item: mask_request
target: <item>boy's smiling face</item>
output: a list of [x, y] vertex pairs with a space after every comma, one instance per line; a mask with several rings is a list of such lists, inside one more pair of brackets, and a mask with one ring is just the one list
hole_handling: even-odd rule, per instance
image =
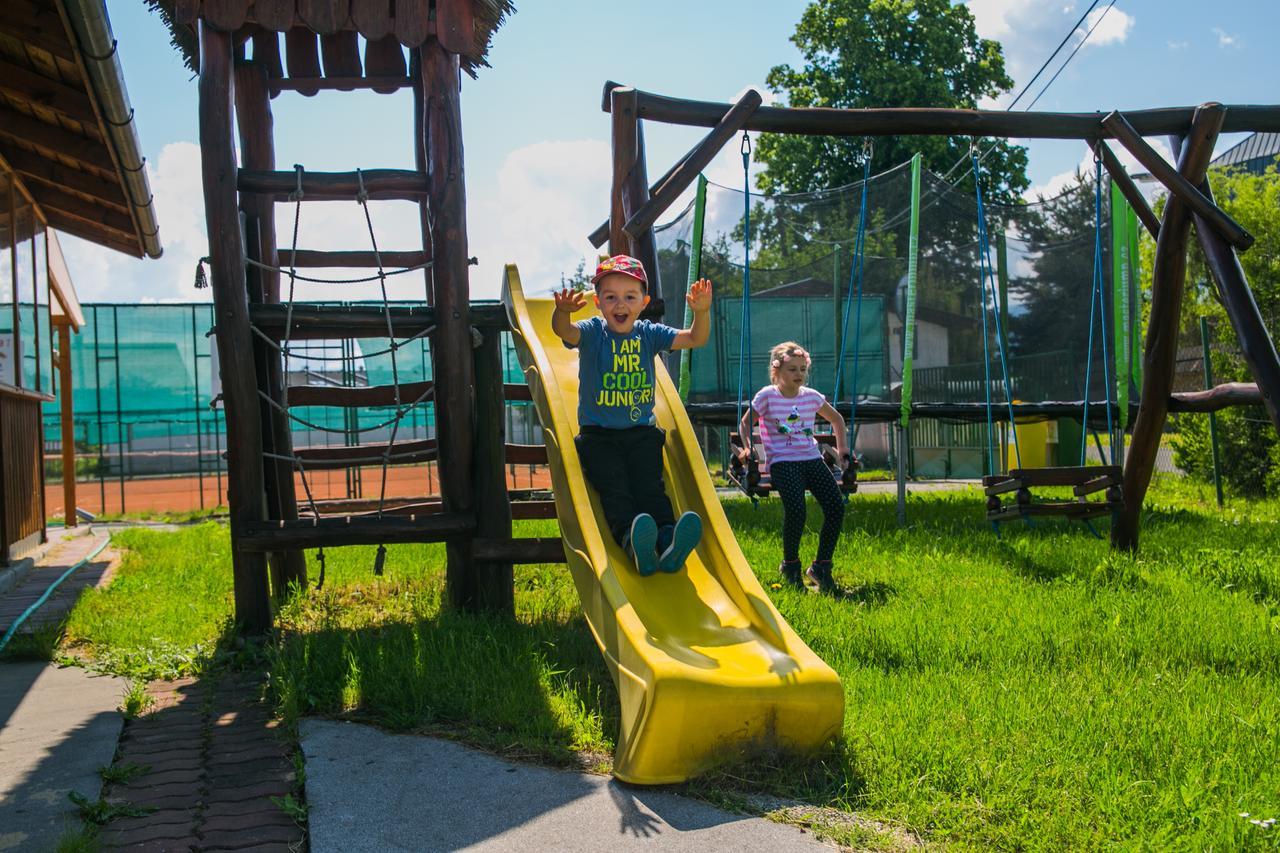
[[645, 307], [649, 302], [649, 298], [640, 282], [628, 275], [620, 273], [608, 274], [598, 282], [594, 299], [610, 331], [620, 335], [630, 334], [636, 321]]

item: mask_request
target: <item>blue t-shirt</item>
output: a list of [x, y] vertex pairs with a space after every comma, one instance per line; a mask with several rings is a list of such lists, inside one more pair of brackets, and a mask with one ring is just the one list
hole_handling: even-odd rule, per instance
[[655, 377], [654, 361], [656, 354], [670, 349], [679, 330], [669, 326], [644, 320], [637, 320], [630, 334], [623, 336], [609, 330], [603, 318], [595, 317], [575, 323], [579, 331], [579, 426], [594, 426], [615, 429], [654, 424]]

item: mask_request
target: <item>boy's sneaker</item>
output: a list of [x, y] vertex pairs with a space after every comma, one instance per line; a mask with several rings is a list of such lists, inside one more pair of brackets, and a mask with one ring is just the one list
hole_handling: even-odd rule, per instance
[[656, 522], [650, 514], [642, 513], [633, 518], [627, 545], [640, 576], [649, 576], [657, 571], [658, 565], [656, 552], [657, 530]]
[[678, 572], [683, 566], [690, 553], [695, 549], [700, 540], [702, 532], [702, 523], [700, 517], [692, 511], [685, 511], [676, 522], [670, 545], [664, 550], [659, 560], [659, 567], [662, 571], [670, 573]]
[[785, 584], [797, 589], [803, 590], [805, 586], [802, 575], [802, 568], [799, 560], [784, 560], [780, 565], [779, 570]]
[[832, 562], [815, 560], [806, 570], [805, 575], [816, 584], [820, 593], [827, 594], [833, 594], [839, 590], [832, 577]]

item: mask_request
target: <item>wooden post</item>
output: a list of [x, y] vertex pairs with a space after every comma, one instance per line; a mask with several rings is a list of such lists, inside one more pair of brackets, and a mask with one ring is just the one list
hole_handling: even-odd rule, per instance
[[[430, 246], [436, 327], [432, 342], [442, 504], [446, 513], [471, 513], [474, 508], [472, 482], [474, 380], [469, 298], [465, 194], [458, 55], [447, 52], [434, 37], [418, 48], [423, 100], [423, 143], [429, 187], [431, 228], [424, 231], [424, 243]], [[447, 543], [446, 593], [451, 605], [472, 610], [477, 606], [476, 577], [471, 567], [471, 538], [454, 538]]]
[[[1125, 465], [1123, 487], [1125, 507], [1112, 526], [1112, 548], [1137, 551], [1141, 509], [1148, 488], [1167, 415], [1174, 370], [1186, 266], [1186, 254], [1192, 212], [1181, 196], [1170, 193], [1160, 227], [1153, 269], [1152, 301], [1144, 354], [1144, 380], [1139, 408]], [[1186, 144], [1179, 160], [1179, 174], [1194, 185], [1203, 179], [1226, 111], [1220, 104], [1204, 104], [1196, 110]]]
[[[237, 123], [244, 168], [269, 171], [275, 169], [273, 122], [268, 89], [269, 69], [257, 61], [236, 63], [234, 89]], [[247, 193], [240, 196], [240, 208], [255, 226], [249, 230], [249, 255], [270, 266], [278, 266], [275, 229], [275, 205], [271, 196]], [[290, 521], [297, 520], [297, 504], [292, 465], [280, 458], [263, 463], [269, 518]], [[263, 341], [255, 339], [253, 343], [258, 387], [277, 403], [283, 402], [284, 378], [280, 355]], [[306, 567], [303, 551], [285, 550], [271, 555], [271, 575], [274, 595], [279, 601], [290, 584], [306, 586]], [[259, 401], [263, 425], [264, 446], [278, 456], [291, 456], [292, 436], [287, 417], [265, 401]], [[255, 269], [248, 275], [251, 286], [256, 279], [260, 286], [249, 288], [251, 302], [280, 303], [280, 275], [276, 271]]]
[[236, 200], [236, 158], [232, 133], [232, 34], [215, 30], [200, 21], [199, 123], [205, 210], [211, 262], [211, 281], [227, 429], [228, 483], [236, 618], [242, 631], [256, 635], [270, 628], [272, 617], [264, 556], [240, 550], [236, 541], [248, 525], [265, 521], [262, 445], [249, 326], [245, 268]]
[[635, 165], [638, 145], [638, 123], [636, 115], [637, 92], [631, 87], [620, 87], [610, 92], [611, 106], [611, 128], [612, 174], [610, 203], [609, 251], [610, 255], [629, 254], [631, 249], [630, 239], [623, 229], [628, 218], [625, 203], [631, 172]]
[[[476, 538], [488, 541], [510, 540], [512, 536], [512, 513], [504, 469], [506, 436], [505, 429], [501, 333], [497, 328], [484, 329], [484, 341], [475, 352], [476, 411], [476, 434], [475, 495], [477, 522]], [[514, 617], [514, 589], [513, 568], [510, 562], [487, 562], [477, 562], [475, 567], [477, 604], [480, 609]]]
[[64, 506], [64, 523], [67, 528], [74, 528], [78, 522], [77, 513], [75, 447], [75, 438], [73, 414], [70, 325], [60, 322], [57, 326], [59, 354], [58, 360], [63, 478]]

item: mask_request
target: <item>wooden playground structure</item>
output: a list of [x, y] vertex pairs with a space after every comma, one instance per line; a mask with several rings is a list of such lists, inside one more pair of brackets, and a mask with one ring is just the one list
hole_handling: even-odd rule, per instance
[[[503, 470], [506, 462], [546, 463], [546, 449], [505, 442], [503, 400], [530, 399], [527, 386], [503, 384], [499, 337], [509, 324], [501, 306], [470, 303], [459, 72], [478, 65], [506, 4], [481, 0], [237, 0], [184, 0], [177, 4], [177, 23], [194, 28], [199, 38], [199, 123], [206, 213], [228, 441], [228, 477], [237, 623], [244, 632], [263, 632], [272, 622], [272, 597], [308, 578], [301, 549], [404, 542], [445, 542], [447, 598], [454, 607], [513, 612], [513, 563], [564, 561], [559, 539], [514, 539], [510, 520], [544, 511], [512, 499]], [[609, 220], [592, 235], [594, 243], [641, 258], [652, 275], [653, 311], [679, 326], [679, 302], [659, 283], [652, 225], [732, 136], [745, 130], [850, 136], [945, 135], [1074, 138], [1093, 144], [1158, 241], [1142, 403], [1123, 474], [1125, 506], [1112, 533], [1114, 547], [1136, 548], [1140, 510], [1167, 412], [1190, 226], [1193, 221], [1258, 385], [1210, 392], [1202, 405], [1215, 407], [1262, 400], [1280, 428], [1280, 359], [1262, 323], [1235, 255], [1252, 239], [1212, 202], [1204, 176], [1216, 136], [1223, 131], [1280, 130], [1280, 107], [1221, 105], [1103, 114], [1019, 113], [942, 109], [801, 109], [762, 107], [755, 91], [732, 105], [674, 99], [607, 83], [602, 108], [611, 113], [613, 165]], [[270, 98], [284, 90], [312, 94], [321, 89], [390, 91], [413, 90], [415, 170], [276, 171]], [[375, 336], [431, 339], [434, 381], [362, 388], [286, 387], [280, 357], [292, 339]], [[277, 244], [273, 206], [316, 200], [414, 200], [420, 208], [422, 248], [380, 252], [371, 222], [372, 251], [304, 250]], [[290, 445], [290, 405], [403, 406], [406, 400], [434, 402], [438, 438], [395, 444], [363, 444], [326, 456]], [[441, 499], [378, 500], [370, 505], [311, 507], [296, 492], [308, 466], [375, 465], [379, 462], [438, 461]], [[304, 267], [377, 267], [380, 284], [393, 272], [425, 271], [426, 303], [420, 307], [295, 305], [288, 282]], [[707, 136], [651, 187], [647, 178], [643, 131], [644, 120], [712, 128]], [[1108, 149], [1106, 139], [1116, 139], [1170, 189], [1170, 202], [1158, 222]], [[1174, 136], [1181, 154], [1175, 171], [1142, 138], [1160, 133]], [[362, 66], [358, 36], [368, 41]]]

